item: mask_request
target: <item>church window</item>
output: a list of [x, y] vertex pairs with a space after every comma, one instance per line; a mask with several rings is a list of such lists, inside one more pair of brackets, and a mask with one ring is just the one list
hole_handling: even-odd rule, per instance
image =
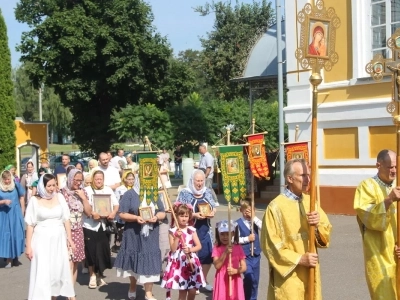
[[400, 25], [400, 0], [371, 0], [371, 20], [372, 42], [372, 56], [378, 54], [382, 54], [385, 58], [390, 56], [388, 48], [386, 46], [386, 41], [394, 32]]

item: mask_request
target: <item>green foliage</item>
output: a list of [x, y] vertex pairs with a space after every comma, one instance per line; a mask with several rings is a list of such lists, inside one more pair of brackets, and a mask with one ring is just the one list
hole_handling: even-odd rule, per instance
[[[27, 73], [25, 64], [22, 65], [13, 70], [13, 78], [14, 88], [13, 90], [16, 107], [17, 116], [22, 116], [27, 121], [39, 121], [39, 93], [38, 89], [35, 89]], [[49, 130], [60, 135], [65, 135], [70, 133], [70, 125], [72, 118], [70, 111], [61, 102], [59, 97], [54, 92], [53, 88], [44, 86], [42, 90], [42, 113], [43, 120], [49, 122]]]
[[0, 108], [0, 139], [1, 143], [0, 150], [0, 167], [2, 171], [6, 165], [15, 163], [15, 145], [16, 141], [15, 134], [15, 125], [14, 121], [16, 116], [15, 109], [15, 105], [12, 94], [13, 92], [13, 86], [11, 76], [11, 57], [10, 50], [8, 47], [8, 43], [7, 28], [1, 10], [0, 11]]
[[195, 10], [204, 16], [213, 13], [215, 14], [214, 29], [208, 33], [206, 38], [201, 39], [203, 49], [200, 60], [201, 68], [205, 75], [207, 85], [211, 86], [216, 97], [227, 100], [232, 100], [236, 97], [246, 97], [248, 93], [248, 89], [243, 84], [233, 83], [229, 80], [242, 75], [248, 54], [252, 46], [253, 41], [271, 25], [274, 21], [274, 13], [270, 2], [264, 0], [259, 3], [254, 1], [252, 4], [246, 4], [236, 1], [235, 5], [225, 1], [212, 1], [196, 8]]
[[20, 0], [15, 12], [17, 20], [28, 24], [32, 30], [23, 34], [19, 49], [22, 53], [21, 60], [30, 63], [27, 71], [36, 86], [41, 82], [53, 87], [64, 105], [68, 106], [73, 116], [71, 128], [75, 141], [85, 150], [89, 149], [99, 152], [109, 148], [116, 136], [109, 130], [110, 112], [127, 104], [150, 103], [163, 107], [175, 101], [180, 101], [191, 91], [193, 75], [186, 66], [171, 60], [172, 51], [164, 38], [157, 33], [152, 25], [153, 17], [150, 6], [142, 0], [125, 0], [103, 1], [90, 0], [64, 1], [53, 0], [43, 1], [38, 6], [36, 0]]
[[[232, 131], [231, 136], [231, 142], [242, 144], [246, 142], [243, 138], [244, 134], [250, 134], [249, 105], [247, 100], [238, 98], [231, 101], [217, 99], [205, 102], [196, 92], [188, 97], [184, 103], [179, 103], [162, 110], [150, 104], [133, 106], [129, 105], [123, 109], [113, 112], [111, 126], [121, 141], [128, 139], [132, 140], [136, 138], [144, 139], [144, 136], [148, 136], [151, 142], [158, 147], [165, 146], [170, 149], [177, 145], [183, 145], [185, 153], [196, 152], [199, 143], [206, 142], [212, 145], [224, 144], [226, 140], [226, 126], [230, 126]], [[259, 99], [254, 102], [253, 115], [256, 119], [256, 132], [268, 131], [267, 139], [267, 150], [277, 149], [279, 143], [278, 112], [278, 103], [274, 98], [268, 101]]]
[[166, 112], [159, 109], [153, 104], [146, 104], [144, 105], [135, 105], [137, 106], [130, 105], [118, 111], [114, 110], [111, 119], [112, 117], [111, 129], [115, 131], [120, 141], [127, 140], [132, 140], [139, 137], [144, 143], [144, 137], [148, 136], [152, 144], [159, 148], [163, 147], [172, 148], [174, 144], [174, 139], [172, 135], [172, 125], [170, 121], [170, 117]]

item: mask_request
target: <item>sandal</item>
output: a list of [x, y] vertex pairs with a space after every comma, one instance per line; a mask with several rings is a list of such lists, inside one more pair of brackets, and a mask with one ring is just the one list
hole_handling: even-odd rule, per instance
[[94, 275], [90, 277], [89, 285], [87, 286], [91, 289], [93, 289], [97, 288], [97, 279], [95, 275]]
[[128, 291], [128, 299], [131, 300], [135, 300], [136, 298], [136, 292], [137, 291], [133, 292]]

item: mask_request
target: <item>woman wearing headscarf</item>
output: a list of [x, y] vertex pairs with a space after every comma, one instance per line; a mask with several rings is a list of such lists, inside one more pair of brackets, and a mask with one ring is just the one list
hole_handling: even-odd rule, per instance
[[[111, 256], [109, 244], [109, 236], [106, 231], [106, 220], [113, 221], [119, 208], [118, 202], [113, 191], [110, 187], [104, 185], [104, 173], [100, 170], [95, 170], [92, 175], [92, 181], [91, 186], [85, 188], [89, 201], [89, 203], [92, 207], [92, 213], [90, 217], [83, 215], [83, 228], [85, 243], [85, 248], [86, 264], [88, 265], [90, 278], [89, 284], [89, 288], [93, 289], [99, 286], [105, 285], [106, 283], [103, 279], [104, 275], [103, 274], [104, 270], [112, 267], [111, 262]], [[111, 205], [114, 210], [108, 215], [100, 215], [99, 212], [94, 209], [93, 196], [98, 194], [105, 194], [110, 196]]]
[[[213, 218], [216, 212], [215, 205], [211, 191], [205, 187], [205, 173], [201, 170], [195, 170], [190, 178], [186, 188], [179, 193], [177, 199], [179, 202], [192, 205], [194, 213], [192, 215], [197, 233], [202, 246], [202, 249], [197, 253], [202, 266], [204, 277], [207, 281], [207, 275], [213, 262], [212, 257], [212, 250], [213, 246], [212, 241], [211, 224], [210, 219]], [[206, 216], [201, 213], [198, 204], [208, 205], [210, 209], [210, 214]], [[212, 291], [213, 287], [207, 282], [205, 290]]]
[[81, 171], [77, 169], [72, 169], [68, 174], [66, 186], [60, 191], [66, 200], [70, 213], [71, 230], [72, 240], [75, 245], [75, 251], [71, 253], [70, 264], [74, 284], [76, 283], [78, 264], [85, 259], [85, 253], [83, 229], [83, 214], [90, 216], [92, 212], [92, 208], [88, 200], [87, 194], [82, 187], [83, 175]]
[[79, 161], [75, 164], [75, 168], [81, 171], [83, 175], [84, 178], [88, 173], [89, 172], [85, 172], [85, 167], [83, 162], [81, 161]]
[[[123, 174], [121, 184], [115, 191], [115, 194], [118, 201], [119, 202], [122, 197], [125, 193], [127, 191], [133, 188], [135, 181], [135, 176], [133, 172], [127, 172]], [[116, 253], [117, 253], [120, 247], [122, 240], [124, 225], [124, 221], [120, 219], [118, 215], [117, 214], [116, 220], [117, 232], [115, 236], [113, 248], [112, 246], [111, 250]]]
[[[161, 252], [159, 248], [159, 221], [165, 218], [164, 208], [162, 202], [159, 198], [148, 205], [146, 199], [139, 199], [140, 190], [139, 179], [135, 181], [134, 187], [126, 192], [120, 201], [119, 217], [125, 222], [122, 243], [114, 265], [117, 269], [117, 277], [130, 277], [130, 285], [128, 293], [128, 299], [132, 300], [136, 299], [136, 287], [137, 283], [144, 284], [145, 296], [145, 300], [155, 300], [152, 293], [153, 283], [160, 281], [161, 259], [154, 259], [161, 256]], [[149, 207], [152, 211], [152, 218], [146, 221], [141, 218], [139, 210], [140, 207]]]
[[25, 201], [27, 204], [29, 200], [32, 196], [32, 183], [39, 179], [38, 176], [37, 172], [35, 172], [34, 167], [32, 160], [29, 160], [26, 164], [26, 174], [23, 175], [21, 179], [21, 186], [26, 189], [25, 190]]
[[25, 209], [24, 190], [18, 182], [14, 182], [13, 177], [10, 171], [6, 170], [1, 173], [0, 184], [0, 257], [6, 258], [6, 268], [19, 265], [18, 258], [24, 251], [25, 238], [24, 235], [24, 224], [23, 217]]
[[40, 177], [38, 185], [38, 195], [31, 198], [28, 204], [25, 217], [25, 221], [27, 225], [26, 238], [26, 248], [25, 252], [27, 257], [31, 262], [29, 290], [29, 295], [28, 300], [54, 299], [58, 296], [69, 297], [69, 299], [75, 299], [75, 295], [69, 263], [69, 252], [74, 251], [75, 247], [71, 235], [70, 212], [64, 196], [60, 193], [56, 193], [56, 181], [54, 175], [50, 174], [45, 174]]
[[127, 154], [126, 158], [127, 162], [126, 168], [128, 168], [132, 170], [135, 174], [137, 174], [139, 169], [139, 165], [135, 162], [133, 161], [133, 157], [132, 153], [128, 153], [130, 154]]
[[[36, 196], [37, 194], [37, 186], [39, 182], [39, 179], [35, 181], [31, 184], [32, 190], [32, 196]], [[48, 171], [46, 168], [41, 168], [43, 167], [39, 168], [39, 178], [43, 175], [49, 172]]]
[[10, 171], [13, 177], [14, 181], [19, 183], [20, 181], [20, 179], [16, 173], [16, 167], [14, 165], [10, 164], [11, 165], [7, 165], [5, 169], [6, 170]]
[[98, 167], [98, 161], [94, 159], [90, 159], [88, 163], [88, 169], [89, 173], [92, 173], [95, 168]]

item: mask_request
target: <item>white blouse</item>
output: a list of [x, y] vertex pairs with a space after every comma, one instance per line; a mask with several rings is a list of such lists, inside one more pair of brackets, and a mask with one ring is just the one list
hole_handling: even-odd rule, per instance
[[[111, 198], [111, 202], [113, 209], [115, 206], [119, 206], [118, 200], [116, 198], [114, 192], [110, 187], [106, 186], [104, 186], [104, 188], [100, 190], [95, 190], [90, 186], [86, 187], [85, 188], [85, 192], [86, 190], [88, 197], [89, 203], [93, 208], [93, 195], [96, 194], [109, 194]], [[83, 227], [87, 229], [92, 230], [97, 232], [99, 230], [100, 226], [101, 224], [102, 226], [104, 231], [106, 229], [105, 220], [103, 219], [97, 220], [93, 220], [95, 219], [87, 217], [84, 213], [83, 218]]]

